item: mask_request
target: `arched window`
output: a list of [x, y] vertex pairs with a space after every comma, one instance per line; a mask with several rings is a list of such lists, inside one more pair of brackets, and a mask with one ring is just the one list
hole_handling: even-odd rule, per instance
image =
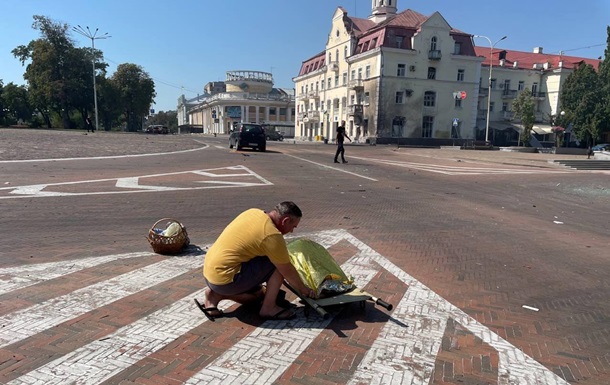
[[431, 38], [430, 50], [432, 51], [436, 51], [437, 49], [437, 37], [435, 36]]
[[332, 63], [332, 54], [333, 53], [329, 52], [328, 57], [329, 57], [328, 61], [330, 62], [328, 63]]
[[337, 61], [339, 60], [339, 51], [337, 48], [335, 54]]
[[347, 45], [345, 46], [344, 47], [344, 58], [347, 58], [348, 54], [348, 49]]

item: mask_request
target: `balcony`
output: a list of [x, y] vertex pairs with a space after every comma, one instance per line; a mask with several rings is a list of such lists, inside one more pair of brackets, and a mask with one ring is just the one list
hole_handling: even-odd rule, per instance
[[361, 104], [354, 104], [348, 106], [347, 113], [350, 116], [361, 116], [363, 113], [363, 105]]
[[364, 88], [364, 83], [362, 79], [353, 79], [349, 81], [349, 88], [353, 90], [360, 90]]
[[429, 50], [429, 52], [428, 56], [430, 60], [440, 60], [442, 55], [440, 50]]
[[318, 122], [320, 121], [320, 115], [318, 110], [310, 110], [308, 111], [303, 113], [299, 113], [298, 117], [298, 121], [299, 120], [305, 123]]
[[512, 90], [504, 89], [502, 93], [502, 99], [513, 99], [517, 97], [518, 90]]
[[327, 68], [332, 71], [336, 71], [335, 72], [339, 71], [339, 66], [338, 62], [330, 62], [327, 64]]
[[532, 92], [532, 96], [535, 98], [540, 99], [538, 100], [546, 99], [546, 92]]
[[489, 88], [487, 87], [480, 87], [479, 90], [479, 97], [487, 97], [489, 94]]
[[312, 90], [307, 93], [307, 97], [310, 99], [318, 99], [318, 101], [320, 97], [319, 92], [318, 90]]

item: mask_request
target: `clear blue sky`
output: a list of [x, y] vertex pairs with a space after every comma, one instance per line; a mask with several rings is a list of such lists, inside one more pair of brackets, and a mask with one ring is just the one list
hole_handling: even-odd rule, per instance
[[[243, 69], [273, 72], [275, 87], [294, 88], [292, 79], [298, 72], [302, 61], [322, 51], [328, 35], [333, 12], [340, 5], [352, 16], [366, 18], [371, 12], [371, 0], [228, 0], [222, 1], [200, 0], [173, 1], [113, 0], [5, 0], [0, 25], [0, 78], [5, 83], [23, 84], [24, 67], [11, 55], [11, 50], [39, 37], [38, 31], [32, 30], [33, 15], [41, 15], [74, 26], [78, 24], [109, 33], [110, 39], [96, 41], [96, 47], [103, 51], [111, 75], [122, 62], [139, 64], [155, 81], [157, 95], [154, 108], [158, 111], [175, 110], [178, 98], [183, 92], [187, 98], [196, 97], [208, 81], [225, 80], [225, 71]], [[410, 9], [428, 16], [438, 10], [452, 27], [468, 33], [488, 36], [494, 41], [503, 36], [509, 36], [497, 47], [530, 52], [536, 46], [544, 47], [544, 53], [555, 53], [562, 50], [570, 55], [592, 58], [603, 57], [607, 39], [606, 28], [610, 21], [610, 0], [565, 0], [547, 1], [515, 0], [507, 2], [475, 0], [463, 1], [398, 0], [398, 11]], [[92, 41], [74, 33], [73, 37], [78, 46], [90, 46]], [[474, 39], [477, 45], [488, 46], [487, 39]]]

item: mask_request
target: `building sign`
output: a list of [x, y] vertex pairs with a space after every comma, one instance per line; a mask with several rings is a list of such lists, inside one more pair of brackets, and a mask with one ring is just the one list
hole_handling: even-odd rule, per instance
[[227, 111], [227, 115], [229, 118], [236, 119], [241, 119], [241, 110], [242, 110], [241, 106], [228, 106], [226, 107]]

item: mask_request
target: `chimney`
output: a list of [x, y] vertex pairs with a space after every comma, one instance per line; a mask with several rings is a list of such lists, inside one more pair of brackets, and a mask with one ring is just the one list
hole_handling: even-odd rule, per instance
[[543, 52], [543, 47], [534, 47], [533, 52], [534, 53], [538, 54], [542, 54]]
[[518, 68], [518, 61], [514, 61], [513, 64], [513, 68]]

